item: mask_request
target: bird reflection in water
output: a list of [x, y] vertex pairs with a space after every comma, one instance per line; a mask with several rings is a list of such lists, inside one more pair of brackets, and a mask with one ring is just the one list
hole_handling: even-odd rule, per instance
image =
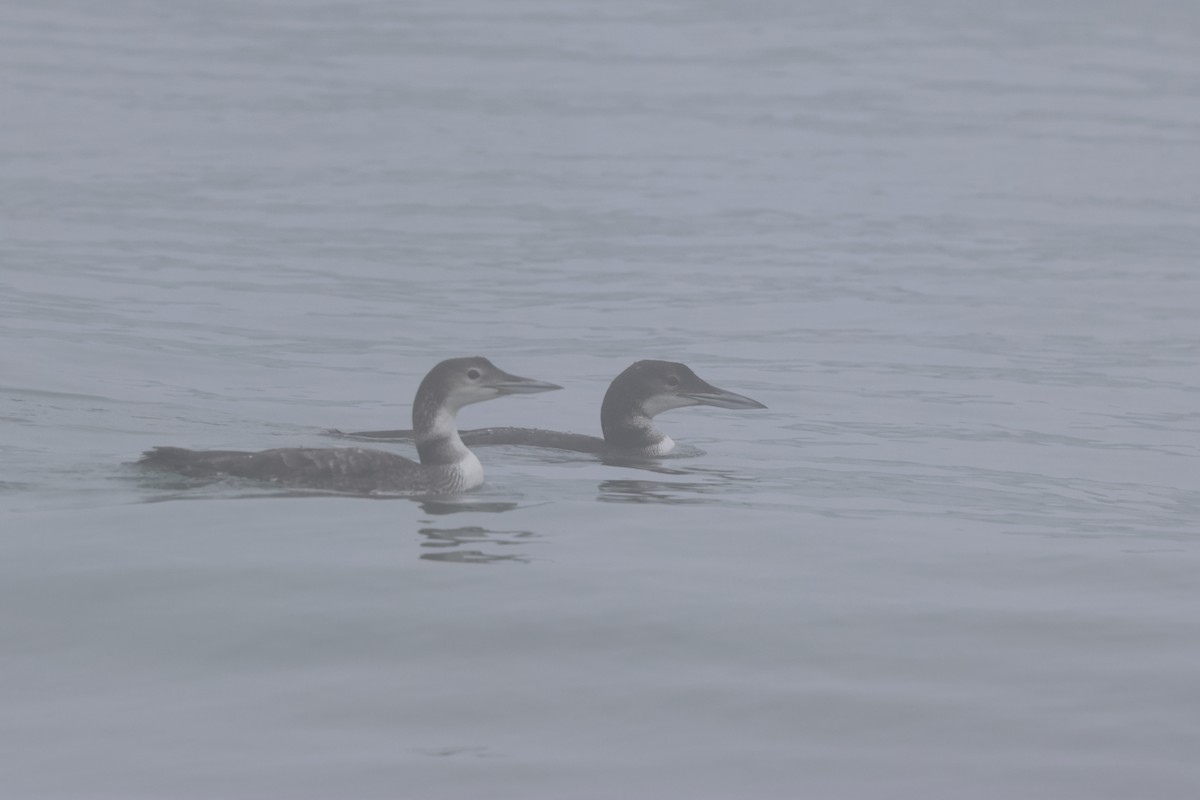
[[702, 483], [683, 483], [637, 480], [610, 480], [600, 482], [598, 500], [602, 502], [629, 503], [652, 503], [677, 505], [713, 502], [712, 497], [704, 497], [720, 493], [720, 487]]
[[520, 553], [487, 552], [477, 549], [458, 549], [464, 546], [484, 544], [505, 547], [518, 545], [535, 537], [531, 531], [494, 531], [478, 526], [465, 526], [456, 528], [421, 528], [418, 532], [427, 539], [421, 544], [422, 548], [429, 548], [436, 551], [421, 553], [420, 559], [432, 561], [479, 564], [483, 563], [510, 562], [529, 563], [532, 559]]
[[465, 512], [486, 513], [500, 513], [515, 510], [518, 506], [517, 502], [494, 501], [476, 501], [452, 498], [444, 499], [428, 499], [419, 502], [421, 508], [427, 513], [433, 515], [446, 515]]
[[673, 505], [686, 505], [724, 503], [731, 503], [730, 492], [737, 483], [752, 480], [748, 477], [717, 470], [679, 470], [660, 468], [651, 471], [672, 475], [686, 475], [704, 480], [672, 481], [629, 479], [618, 479], [602, 481], [599, 485], [597, 499], [602, 502], [627, 503], [649, 503]]
[[[452, 528], [434, 527], [423, 527], [418, 532], [427, 539], [420, 546], [435, 551], [422, 553], [419, 557], [423, 560], [443, 562], [481, 564], [504, 562], [528, 563], [532, 559], [520, 553], [506, 552], [485, 552], [479, 549], [459, 549], [466, 546], [483, 544], [510, 547], [536, 537], [531, 531], [496, 531], [477, 526], [461, 526]], [[518, 503], [502, 501], [482, 501], [467, 499], [447, 498], [426, 500], [420, 503], [421, 507], [427, 514], [440, 516], [466, 512], [483, 513], [502, 513], [518, 508]]]

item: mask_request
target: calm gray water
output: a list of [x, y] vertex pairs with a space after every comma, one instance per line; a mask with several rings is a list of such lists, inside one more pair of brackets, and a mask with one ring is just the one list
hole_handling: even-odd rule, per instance
[[[1200, 407], [1200, 10], [1192, 3], [849, 3], [819, 11], [793, 2], [387, 2], [91, 3], [76, 1], [0, 9], [0, 689], [0, 796], [10, 798], [1192, 798], [1200, 795]], [[456, 503], [283, 495], [241, 484], [187, 489], [127, 466], [148, 445], [245, 448], [334, 443], [322, 429], [405, 427], [415, 385], [437, 359], [475, 353], [568, 390], [467, 408], [464, 426], [516, 424], [595, 433], [606, 383], [636, 358], [684, 360], [709, 381], [766, 402], [769, 412], [680, 409], [659, 419], [684, 452], [653, 472], [520, 447], [480, 450], [489, 483]]]

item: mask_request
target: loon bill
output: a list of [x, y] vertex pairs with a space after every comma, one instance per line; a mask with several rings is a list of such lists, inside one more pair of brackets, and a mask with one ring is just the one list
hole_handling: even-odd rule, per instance
[[[652, 423], [653, 417], [667, 410], [694, 405], [706, 405], [729, 409], [765, 409], [765, 405], [748, 397], [715, 387], [701, 379], [684, 363], [643, 359], [633, 364], [612, 381], [602, 403], [601, 418], [603, 437], [538, 429], [509, 427], [475, 429], [461, 432], [462, 441], [471, 446], [504, 445], [522, 445], [567, 450], [611, 457], [650, 457], [664, 455], [673, 449], [675, 443]], [[332, 432], [345, 437], [370, 440], [410, 440], [415, 438], [413, 430], [389, 430], [348, 433]]]
[[175, 447], [156, 447], [144, 453], [138, 464], [193, 477], [237, 477], [265, 481], [286, 487], [359, 493], [386, 493], [448, 496], [483, 484], [483, 466], [460, 438], [455, 414], [466, 405], [514, 394], [526, 394], [562, 389], [558, 385], [505, 373], [483, 357], [449, 359], [436, 365], [424, 378], [416, 393], [412, 411], [413, 429], [409, 438], [416, 440], [420, 463], [389, 452], [360, 448], [281, 448], [255, 452], [237, 451], [196, 451]]

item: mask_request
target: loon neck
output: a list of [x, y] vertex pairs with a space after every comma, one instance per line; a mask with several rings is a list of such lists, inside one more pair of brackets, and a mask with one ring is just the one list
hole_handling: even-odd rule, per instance
[[478, 463], [476, 458], [461, 440], [457, 427], [456, 410], [436, 397], [419, 396], [413, 406], [413, 426], [420, 462], [424, 465], [453, 465], [472, 460]]
[[602, 428], [606, 445], [612, 451], [634, 452], [646, 455], [661, 455], [673, 449], [674, 442], [664, 433], [655, 427], [651, 417], [639, 411], [630, 411], [622, 416], [602, 415]]

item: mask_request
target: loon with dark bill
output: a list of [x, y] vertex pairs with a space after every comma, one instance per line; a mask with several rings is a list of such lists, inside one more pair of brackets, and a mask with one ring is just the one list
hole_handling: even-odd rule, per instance
[[[695, 405], [706, 405], [729, 409], [765, 409], [765, 405], [750, 398], [714, 386], [701, 379], [683, 363], [644, 359], [631, 365], [613, 380], [604, 398], [601, 409], [602, 438], [579, 434], [528, 428], [502, 427], [461, 431], [462, 441], [471, 446], [500, 445], [522, 445], [575, 451], [610, 457], [654, 457], [668, 454], [676, 443], [653, 425], [652, 418], [666, 410]], [[414, 438], [414, 430], [392, 430], [349, 433], [333, 432], [346, 437], [374, 440], [406, 440]]]
[[562, 389], [558, 385], [505, 373], [483, 357], [449, 359], [436, 365], [423, 379], [416, 394], [411, 415], [420, 463], [389, 452], [359, 448], [282, 448], [255, 452], [235, 451], [196, 451], [174, 447], [155, 447], [144, 454], [138, 464], [191, 477], [236, 477], [265, 481], [286, 487], [358, 493], [387, 493], [419, 495], [451, 495], [482, 485], [484, 472], [478, 458], [466, 447], [457, 430], [456, 413], [466, 405], [513, 394], [526, 394]]

